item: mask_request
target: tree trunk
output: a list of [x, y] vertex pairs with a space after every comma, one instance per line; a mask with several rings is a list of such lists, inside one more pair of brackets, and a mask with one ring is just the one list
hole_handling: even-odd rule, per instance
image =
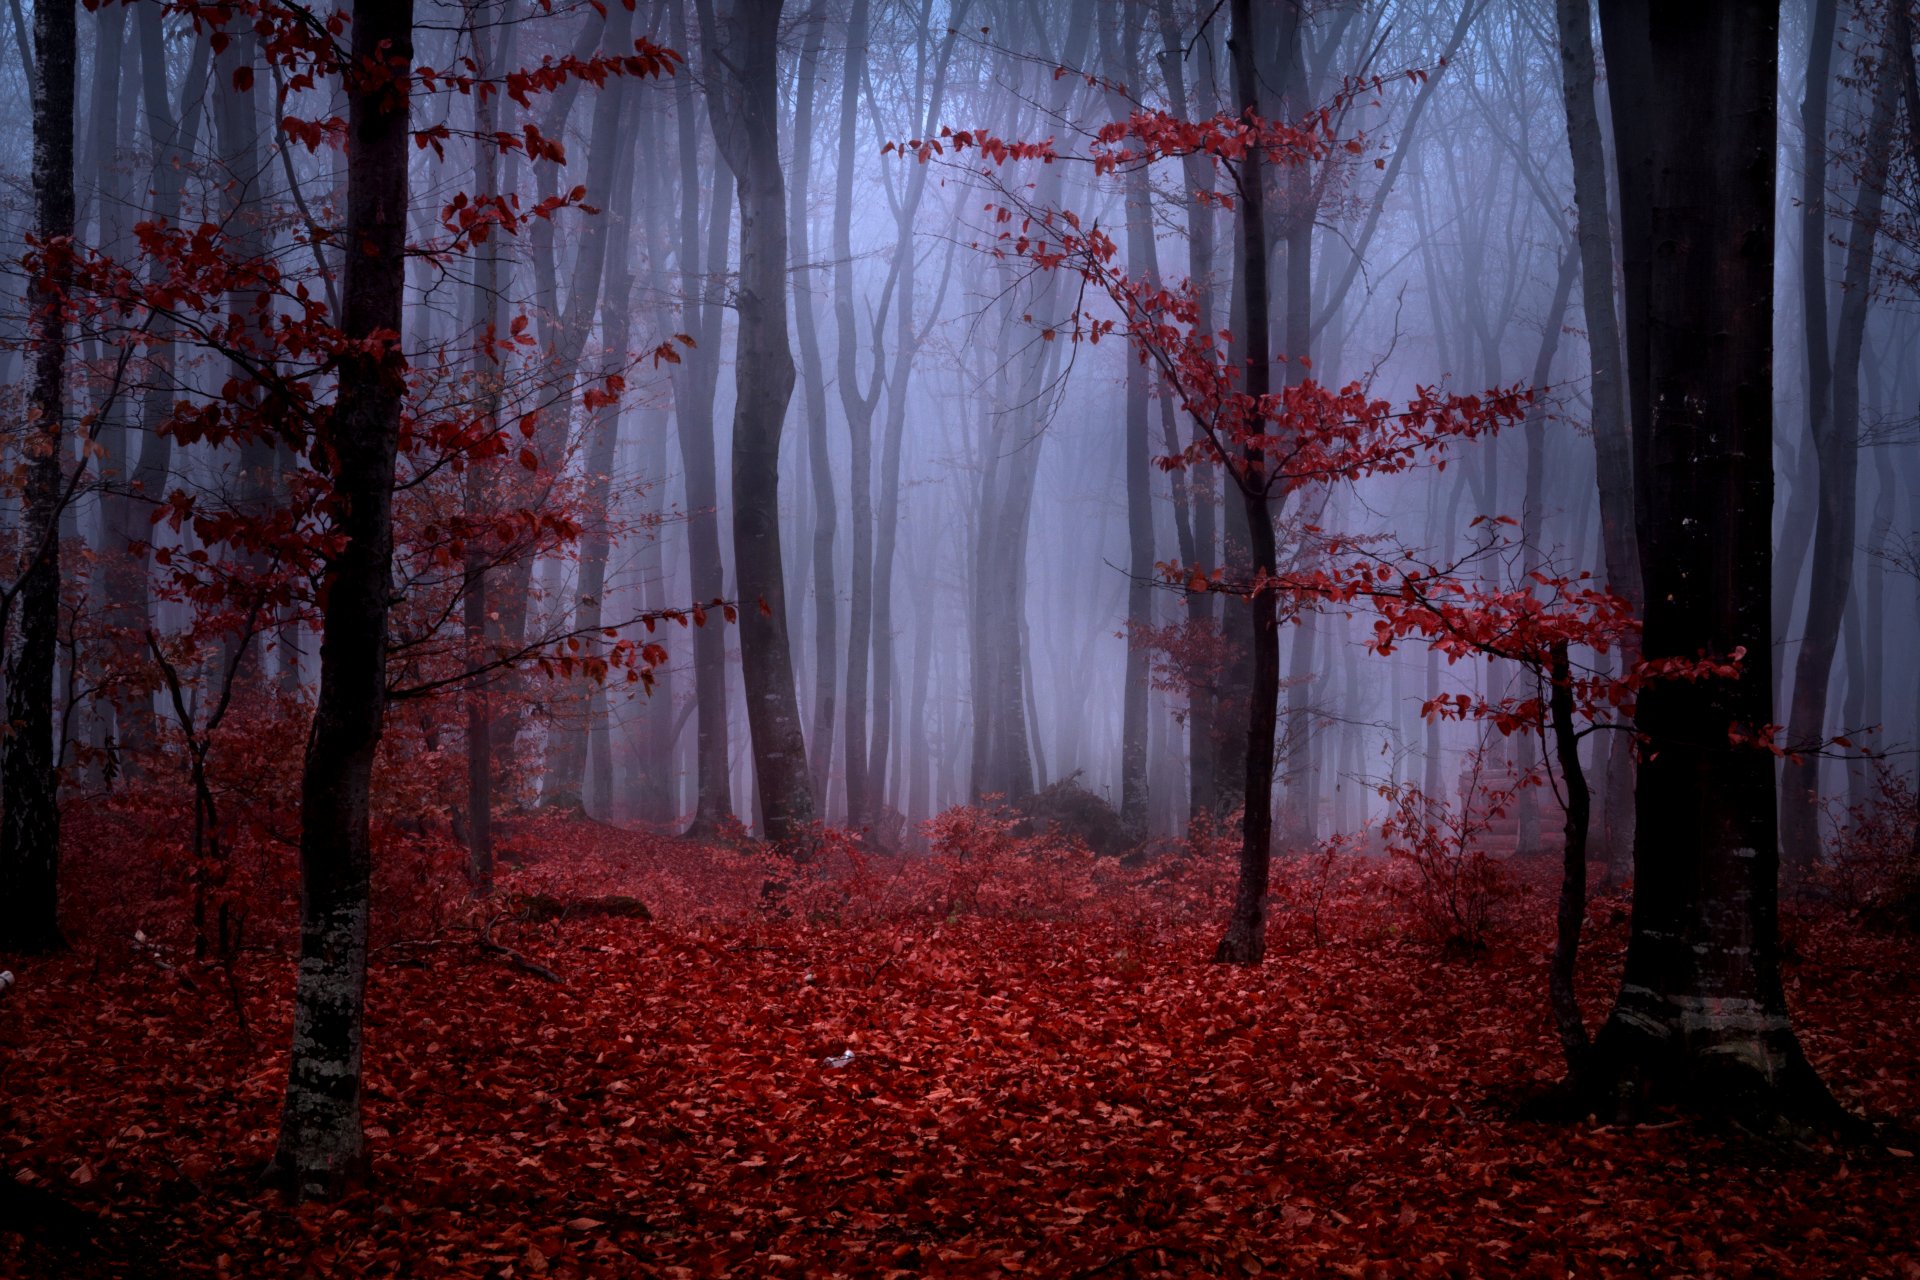
[[[679, 75], [674, 86], [680, 160], [681, 206], [679, 255], [686, 330], [697, 342], [673, 373], [676, 426], [685, 473], [689, 574], [694, 600], [703, 602], [724, 595], [724, 571], [720, 547], [714, 411], [723, 309], [720, 282], [727, 265], [733, 175], [724, 162], [717, 160], [709, 181], [700, 172], [693, 76]], [[726, 638], [719, 619], [711, 618], [693, 633], [696, 729], [695, 810], [687, 835], [710, 835], [732, 814], [727, 677]], [[673, 8], [674, 38], [679, 48], [690, 49], [683, 0]], [[707, 238], [702, 258], [700, 208], [703, 187], [710, 187]]]
[[[1153, 515], [1149, 473], [1149, 369], [1128, 350], [1122, 440], [1127, 507], [1128, 561], [1126, 648], [1122, 692], [1121, 789], [1120, 822], [1130, 841], [1144, 841], [1148, 828], [1147, 727], [1150, 654], [1146, 635], [1152, 624], [1153, 562]], [[1151, 287], [1157, 284], [1149, 250], [1153, 234], [1150, 181], [1146, 164], [1137, 164], [1127, 173], [1125, 195], [1128, 277]], [[1128, 84], [1139, 83], [1138, 24], [1128, 21], [1122, 33], [1109, 26], [1107, 35], [1121, 46], [1118, 56], [1108, 55], [1117, 72]], [[1115, 120], [1124, 124], [1134, 107], [1125, 94], [1109, 92], [1109, 110]]]
[[1564, 790], [1565, 816], [1562, 878], [1556, 916], [1556, 937], [1550, 973], [1550, 1000], [1559, 1037], [1572, 1075], [1578, 1078], [1585, 1069], [1591, 1045], [1578, 1002], [1575, 983], [1579, 943], [1586, 906], [1587, 850], [1591, 797], [1580, 759], [1568, 643], [1558, 640], [1551, 649], [1548, 674], [1551, 684], [1549, 703], [1551, 729]]
[[[0, 742], [0, 951], [27, 952], [50, 950], [63, 944], [58, 922], [58, 863], [60, 828], [57, 761], [54, 754], [53, 687], [60, 605], [59, 521], [65, 498], [63, 459], [67, 336], [64, 316], [74, 224], [74, 127], [77, 27], [74, 0], [41, 0], [34, 10], [33, 41], [38, 74], [33, 83], [33, 183], [35, 231], [40, 247], [27, 294], [32, 362], [26, 476], [17, 596], [18, 636], [6, 655], [6, 705], [10, 731]], [[0, 613], [0, 641], [9, 638]]]
[[[1185, 674], [1188, 689], [1189, 825], [1210, 821], [1221, 813], [1221, 788], [1238, 785], [1238, 779], [1222, 779], [1218, 770], [1221, 726], [1215, 716], [1219, 700], [1209, 659], [1190, 656]], [[1189, 275], [1195, 290], [1197, 332], [1215, 333], [1215, 209], [1208, 199], [1215, 187], [1214, 165], [1207, 157], [1195, 155], [1185, 160]], [[1190, 105], [1184, 70], [1185, 43], [1169, 0], [1156, 0], [1164, 48], [1159, 58], [1174, 111], [1203, 119], [1213, 113], [1211, 90], [1213, 62], [1211, 36], [1201, 39], [1195, 51], [1199, 62]], [[1202, 465], [1186, 477], [1191, 518], [1191, 550], [1183, 548], [1184, 558], [1211, 569], [1218, 553], [1216, 523], [1217, 481], [1214, 469]], [[1188, 638], [1196, 646], [1210, 646], [1219, 624], [1214, 592], [1184, 593]], [[1204, 439], [1205, 431], [1195, 422], [1194, 439]]]
[[301, 936], [288, 1081], [275, 1164], [296, 1197], [332, 1197], [363, 1169], [365, 1160], [361, 1115], [362, 1047], [370, 871], [370, 787], [385, 705], [386, 632], [392, 550], [391, 503], [405, 382], [405, 359], [396, 337], [401, 331], [408, 193], [408, 113], [412, 42], [413, 0], [358, 9], [349, 68], [347, 243], [360, 249], [346, 255], [342, 327], [349, 344], [340, 361], [336, 403], [319, 442], [331, 463], [335, 528], [343, 541], [326, 568], [318, 697], [304, 759], [301, 801]]
[[848, 828], [859, 830], [872, 818], [868, 781], [868, 718], [873, 584], [872, 425], [882, 372], [878, 320], [869, 335], [875, 348], [864, 390], [858, 367], [859, 345], [851, 241], [856, 128], [861, 75], [868, 53], [870, 10], [869, 0], [853, 0], [847, 26], [833, 223], [834, 307], [837, 330], [837, 384], [849, 434], [851, 546], [849, 631], [845, 656], [845, 707], [843, 745]]
[[778, 147], [777, 28], [784, 0], [734, 0], [724, 30], [709, 22], [711, 5], [702, 0], [703, 39], [709, 52], [707, 94], [715, 139], [738, 181], [741, 235], [732, 488], [735, 555], [741, 605], [738, 622], [755, 770], [767, 839], [785, 845], [802, 838], [815, 815], [789, 648], [778, 518], [778, 445], [796, 374], [789, 344], [786, 299], [787, 244], [784, 182]]
[[[1893, 129], [1898, 56], [1884, 50], [1873, 94], [1867, 149], [1849, 228], [1840, 311], [1834, 339], [1830, 405], [1811, 413], [1811, 432], [1819, 468], [1819, 503], [1815, 525], [1806, 613], [1795, 668], [1787, 737], [1788, 747], [1809, 752], [1800, 763], [1788, 762], [1779, 803], [1781, 849], [1789, 879], [1805, 878], [1819, 857], [1819, 750], [1826, 738], [1829, 683], [1853, 576], [1859, 460], [1860, 376], [1866, 323], [1872, 298], [1872, 272]], [[1812, 282], [1824, 289], [1824, 273]], [[1809, 346], [1820, 335], [1808, 332]]]
[[815, 674], [810, 740], [810, 773], [814, 794], [824, 812], [827, 806], [834, 745], [838, 675], [838, 615], [834, 555], [838, 510], [831, 468], [825, 381], [812, 283], [809, 212], [816, 89], [826, 18], [824, 3], [816, 0], [809, 19], [798, 71], [793, 148], [793, 179], [790, 195], [790, 251], [797, 267], [808, 274], [797, 276], [794, 309], [814, 506], [812, 561], [815, 614]]
[[1834, 1106], [1797, 1043], [1780, 980], [1773, 764], [1767, 751], [1729, 741], [1731, 732], [1767, 722], [1770, 684], [1763, 656], [1769, 633], [1774, 196], [1777, 9], [1729, 0], [1683, 6], [1652, 6], [1645, 27], [1607, 31], [1609, 62], [1620, 38], [1649, 48], [1649, 78], [1617, 85], [1616, 112], [1636, 113], [1649, 124], [1649, 233], [1663, 252], [1648, 280], [1647, 334], [1627, 334], [1649, 357], [1651, 436], [1640, 550], [1647, 605], [1643, 645], [1649, 659], [1749, 656], [1737, 677], [1653, 682], [1640, 694], [1638, 724], [1649, 745], [1639, 772], [1633, 916], [1624, 978], [1615, 1006], [1595, 1045], [1593, 1073], [1582, 1106], [1630, 1117], [1666, 1103], [1735, 1114], [1770, 1127], [1782, 1118], [1830, 1117]]
[[1610, 121], [1612, 125], [1619, 210], [1623, 312], [1622, 337], [1627, 377], [1626, 415], [1629, 429], [1637, 544], [1646, 537], [1652, 399], [1649, 387], [1648, 306], [1653, 250], [1651, 225], [1652, 123], [1637, 110], [1653, 90], [1651, 52], [1647, 35], [1651, 0], [1611, 0], [1599, 6], [1599, 19], [1606, 62]]
[[[1614, 243], [1608, 204], [1606, 162], [1595, 102], [1595, 71], [1588, 0], [1557, 0], [1562, 86], [1573, 171], [1582, 291], [1591, 367], [1592, 423], [1607, 587], [1629, 603], [1637, 617], [1643, 610], [1634, 506], [1634, 465], [1627, 383], [1622, 366], [1624, 350], [1614, 292]], [[1631, 799], [1632, 764], [1624, 736], [1616, 735], [1618, 743], [1603, 783], [1602, 856], [1608, 866], [1624, 860]], [[1631, 648], [1618, 656], [1624, 671], [1639, 656]]]
[[[1250, 595], [1252, 675], [1248, 705], [1242, 833], [1238, 882], [1228, 926], [1213, 956], [1217, 962], [1257, 964], [1264, 958], [1272, 818], [1272, 788], [1278, 701], [1278, 619], [1275, 597], [1268, 591]], [[1258, 403], [1270, 390], [1268, 294], [1261, 165], [1258, 148], [1244, 156], [1238, 176], [1238, 232], [1236, 274], [1244, 304], [1245, 394]], [[1272, 574], [1278, 566], [1273, 528], [1262, 477], [1264, 462], [1258, 449], [1249, 447], [1242, 496], [1254, 575]], [[1240, 113], [1258, 113], [1251, 0], [1231, 0], [1230, 47], [1234, 96]]]

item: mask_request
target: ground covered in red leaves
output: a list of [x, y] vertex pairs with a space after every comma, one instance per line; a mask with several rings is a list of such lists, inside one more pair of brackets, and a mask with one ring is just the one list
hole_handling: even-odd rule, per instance
[[[1411, 935], [1384, 865], [1357, 858], [1283, 874], [1270, 961], [1253, 972], [1207, 964], [1223, 877], [1195, 864], [1133, 872], [1009, 859], [956, 882], [953, 869], [852, 858], [831, 885], [793, 876], [779, 910], [762, 907], [768, 874], [749, 857], [578, 823], [520, 826], [498, 907], [449, 915], [423, 936], [382, 935], [369, 985], [368, 1108], [372, 1179], [339, 1203], [290, 1208], [257, 1178], [272, 1149], [287, 1038], [291, 970], [280, 938], [258, 942], [231, 971], [194, 965], [156, 922], [139, 928], [139, 903], [102, 891], [96, 925], [68, 955], [9, 963], [19, 982], [0, 999], [0, 1170], [44, 1209], [58, 1200], [92, 1216], [84, 1225], [50, 1211], [0, 1225], [0, 1273], [51, 1276], [1246, 1276], [1920, 1276], [1920, 1163], [1900, 1149], [1789, 1149], [1687, 1126], [1559, 1127], [1513, 1120], [1514, 1103], [1559, 1070], [1545, 1005], [1548, 886], [1523, 884], [1490, 954], [1449, 960]], [[1797, 925], [1790, 979], [1810, 1052], [1849, 1106], [1920, 1128], [1920, 950], [1913, 940], [1829, 918]], [[1624, 906], [1604, 899], [1594, 909], [1588, 1008], [1599, 1016], [1624, 939]], [[647, 899], [654, 919], [604, 913], [518, 919], [612, 893]]]

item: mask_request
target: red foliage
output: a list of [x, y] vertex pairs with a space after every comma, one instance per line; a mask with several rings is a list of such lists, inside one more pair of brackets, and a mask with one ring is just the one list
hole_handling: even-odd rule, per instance
[[[1180, 878], [1227, 867], [1226, 851], [1200, 848], [1131, 873], [1103, 862], [1099, 894], [1073, 909], [1016, 900], [1028, 871], [983, 880], [979, 912], [869, 911], [850, 921], [763, 903], [758, 855], [546, 819], [512, 825], [494, 939], [567, 979], [556, 987], [472, 944], [477, 921], [394, 947], [402, 886], [386, 882], [369, 996], [368, 1109], [374, 1188], [333, 1204], [290, 1208], [254, 1179], [271, 1148], [283, 1077], [291, 971], [281, 949], [244, 952], [232, 985], [165, 942], [143, 947], [96, 917], [71, 955], [11, 964], [20, 981], [0, 998], [9, 1181], [56, 1194], [107, 1222], [91, 1249], [0, 1232], [0, 1273], [15, 1275], [660, 1276], [876, 1275], [1776, 1276], [1913, 1275], [1920, 1255], [1896, 1225], [1920, 1210], [1920, 1170], [1902, 1154], [1772, 1149], [1688, 1129], [1536, 1126], [1507, 1119], [1507, 1100], [1559, 1073], [1558, 1051], [1543, 1003], [1512, 995], [1544, 988], [1552, 891], [1522, 878], [1508, 936], [1467, 966], [1404, 939], [1381, 859], [1330, 851], [1282, 864], [1272, 959], [1258, 971], [1203, 963], [1211, 911], [1163, 918]], [[1920, 966], [1911, 945], [1820, 919], [1810, 923], [1789, 979], [1816, 1064], [1850, 1103], [1911, 1124], [1920, 1118]], [[655, 921], [580, 915], [516, 923], [512, 907], [537, 891], [571, 901], [646, 887]], [[1625, 942], [1623, 901], [1597, 903], [1590, 1011], [1601, 1008]], [[76, 821], [70, 859], [80, 880], [134, 860], [93, 818]], [[980, 815], [949, 815], [941, 830], [1002, 841], [999, 868], [1047, 857]], [[871, 860], [869, 877], [943, 884], [937, 859]], [[722, 899], [732, 892], [733, 918], [678, 907]]]

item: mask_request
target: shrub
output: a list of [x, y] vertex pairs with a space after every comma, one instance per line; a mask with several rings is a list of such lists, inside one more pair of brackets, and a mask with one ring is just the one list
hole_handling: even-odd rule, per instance
[[1452, 954], [1476, 954], [1486, 949], [1503, 905], [1515, 892], [1506, 868], [1486, 854], [1481, 845], [1494, 819], [1501, 817], [1520, 789], [1532, 783], [1525, 777], [1504, 788], [1484, 785], [1476, 754], [1469, 772], [1469, 793], [1457, 807], [1410, 784], [1381, 787], [1380, 794], [1393, 806], [1380, 834], [1391, 857], [1408, 871], [1398, 887], [1416, 935]]

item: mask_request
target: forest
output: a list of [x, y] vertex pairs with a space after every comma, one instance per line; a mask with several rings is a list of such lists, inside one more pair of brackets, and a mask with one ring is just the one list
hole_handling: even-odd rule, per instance
[[0, 1277], [573, 1277], [1920, 1277], [1920, 649], [1920, 3], [1866, 0], [7, 0], [0, 53]]

